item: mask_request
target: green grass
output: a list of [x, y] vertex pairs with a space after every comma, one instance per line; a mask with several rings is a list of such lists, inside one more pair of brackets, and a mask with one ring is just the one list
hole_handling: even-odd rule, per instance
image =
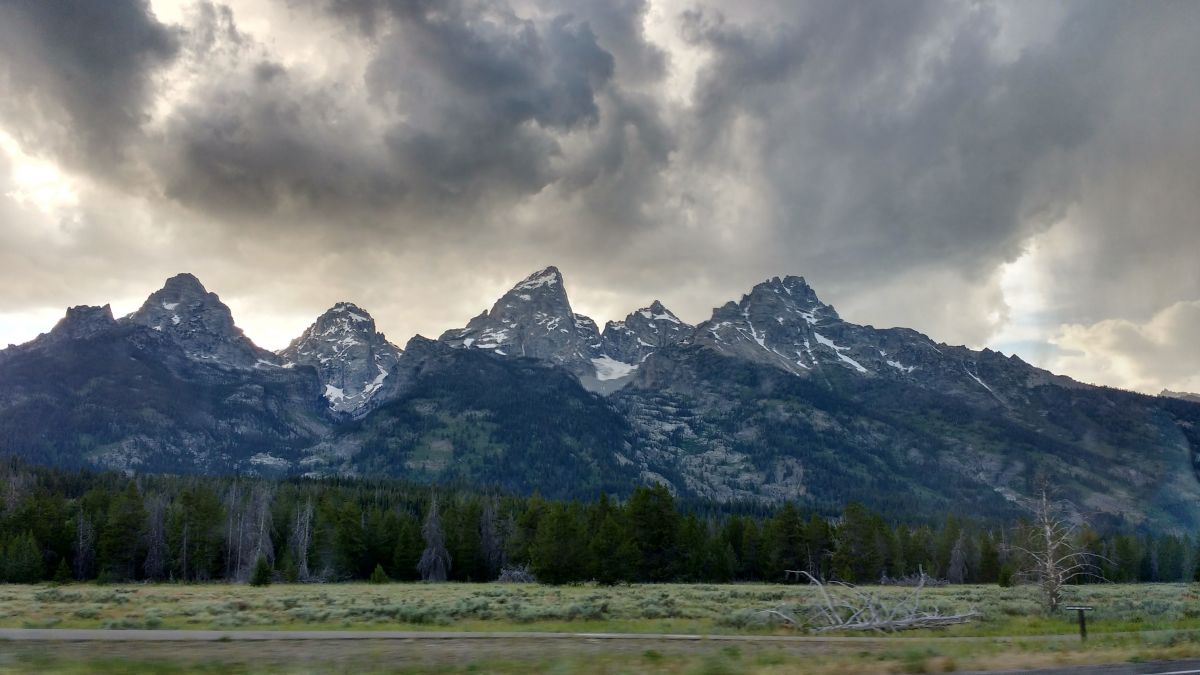
[[[552, 631], [559, 632], [654, 632], [720, 634], [789, 633], [785, 628], [749, 619], [754, 610], [785, 604], [802, 607], [815, 600], [814, 590], [806, 586], [758, 585], [642, 585], [607, 587], [588, 585], [560, 587], [494, 584], [391, 584], [274, 585], [262, 588], [223, 584], [0, 586], [0, 627], [322, 630]], [[1200, 586], [1182, 584], [1086, 585], [1068, 589], [1068, 600], [1097, 607], [1088, 617], [1090, 633], [1200, 629]], [[955, 586], [924, 590], [924, 604], [950, 612], [976, 610], [981, 616], [972, 623], [940, 631], [911, 631], [905, 637], [1073, 634], [1078, 631], [1073, 613], [1043, 616], [1033, 587]], [[911, 589], [881, 588], [872, 591], [897, 597], [909, 594]]]

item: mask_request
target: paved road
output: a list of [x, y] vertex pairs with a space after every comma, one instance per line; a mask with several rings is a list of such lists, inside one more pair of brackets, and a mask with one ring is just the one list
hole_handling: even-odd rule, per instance
[[[54, 641], [56, 651], [75, 650], [79, 655], [126, 654], [130, 648], [145, 656], [173, 654], [182, 649], [205, 655], [217, 647], [236, 656], [250, 654], [287, 659], [297, 656], [297, 649], [330, 658], [355, 655], [364, 649], [391, 658], [410, 658], [415, 651], [439, 659], [471, 659], [490, 653], [578, 654], [583, 652], [642, 651], [649, 647], [666, 651], [705, 649], [704, 644], [731, 643], [769, 645], [791, 653], [822, 653], [847, 649], [881, 649], [895, 646], [897, 642], [1077, 640], [1073, 635], [999, 637], [896, 638], [883, 637], [712, 635], [663, 634], [409, 631], [261, 631], [53, 629], [8, 629], [0, 629], [0, 652], [5, 643], [41, 649], [40, 645]], [[990, 675], [1001, 673], [1053, 675], [1200, 675], [1200, 659], [1185, 661], [1082, 666], [1019, 671], [989, 671]], [[421, 648], [413, 651], [412, 644], [420, 642]]]
[[981, 671], [963, 672], [958, 675], [986, 675], [1031, 675], [1200, 675], [1200, 660], [1152, 662], [1135, 664], [1094, 665], [1074, 667], [1032, 670], [994, 671]]

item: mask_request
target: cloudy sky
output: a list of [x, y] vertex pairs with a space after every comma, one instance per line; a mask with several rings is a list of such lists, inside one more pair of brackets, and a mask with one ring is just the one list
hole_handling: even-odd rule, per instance
[[369, 309], [394, 342], [464, 324], [515, 281], [546, 264], [562, 268], [576, 309], [603, 322], [658, 298], [693, 323], [769, 275], [801, 274], [849, 320], [881, 326], [907, 325], [946, 342], [996, 348], [1083, 380], [1143, 390], [1200, 390], [1200, 44], [1200, 2], [930, 2], [633, 0], [233, 0], [225, 4], [184, 0], [0, 0], [0, 344], [24, 341], [49, 328], [68, 305], [112, 303], [117, 313], [131, 311], [170, 274], [191, 270], [233, 307], [238, 322], [261, 345], [278, 349], [332, 303], [347, 298]]

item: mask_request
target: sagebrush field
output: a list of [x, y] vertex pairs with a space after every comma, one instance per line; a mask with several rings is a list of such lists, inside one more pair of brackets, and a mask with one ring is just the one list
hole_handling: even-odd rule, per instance
[[[805, 585], [701, 584], [543, 586], [535, 584], [300, 584], [267, 586], [174, 584], [29, 586], [0, 586], [0, 627], [199, 629], [302, 629], [629, 632], [787, 634], [791, 632], [758, 615], [756, 611], [785, 604], [802, 607], [816, 600], [816, 589]], [[978, 585], [925, 588], [921, 593], [922, 603], [949, 612], [978, 611], [977, 621], [942, 631], [912, 631], [901, 636], [957, 635], [966, 636], [1069, 634], [1077, 631], [1074, 614], [1044, 615], [1034, 586], [1006, 588]], [[1098, 584], [1069, 587], [1068, 601], [1096, 606], [1089, 616], [1090, 632], [1200, 629], [1200, 584]], [[903, 587], [878, 587], [869, 590], [888, 596], [909, 596], [914, 590]]]
[[[439, 639], [419, 642], [385, 639], [190, 643], [55, 643], [52, 650], [35, 644], [0, 643], [0, 672], [327, 672], [432, 673], [464, 672], [701, 673], [860, 673], [947, 672], [970, 669], [1107, 662], [1200, 656], [1200, 586], [1181, 584], [1076, 586], [1069, 589], [1068, 600], [1097, 607], [1089, 619], [1090, 642], [1079, 643], [1074, 614], [1043, 615], [1035, 587], [955, 586], [923, 589], [923, 604], [949, 612], [978, 611], [977, 621], [950, 629], [916, 631], [853, 642], [608, 641]], [[761, 619], [756, 610], [785, 604], [801, 607], [816, 600], [815, 589], [800, 585], [586, 585], [555, 587], [531, 584], [388, 584], [275, 585], [259, 588], [240, 585], [85, 585], [0, 587], [0, 628], [433, 631], [446, 632], [611, 632], [755, 636], [802, 634]], [[889, 597], [911, 594], [910, 588], [885, 587], [868, 589]]]

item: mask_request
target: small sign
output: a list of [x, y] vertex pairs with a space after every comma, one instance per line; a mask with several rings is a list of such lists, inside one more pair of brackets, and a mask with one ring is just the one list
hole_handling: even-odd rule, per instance
[[1069, 611], [1077, 611], [1078, 615], [1078, 621], [1081, 641], [1086, 641], [1087, 638], [1085, 612], [1093, 610], [1094, 608], [1090, 606], [1066, 606], [1062, 609]]

